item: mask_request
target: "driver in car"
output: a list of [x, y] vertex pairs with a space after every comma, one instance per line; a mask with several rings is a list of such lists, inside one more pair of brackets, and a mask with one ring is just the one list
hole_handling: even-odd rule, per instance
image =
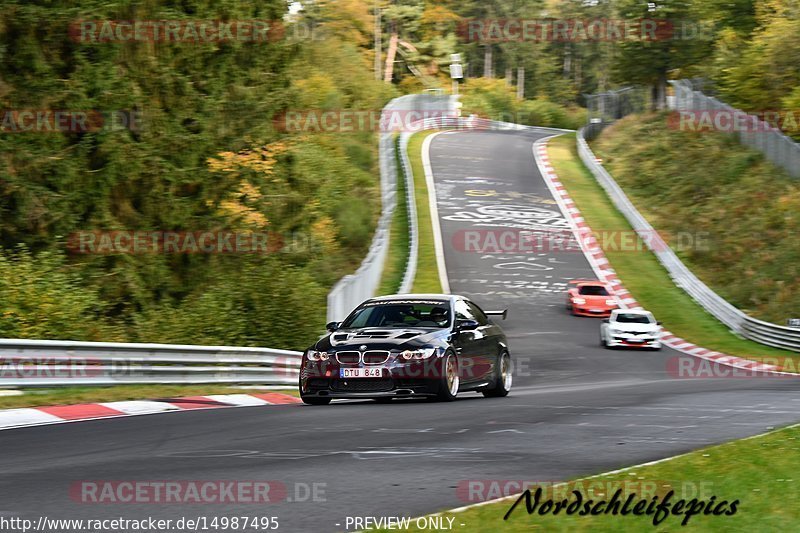
[[446, 327], [448, 323], [449, 319], [448, 312], [446, 308], [440, 307], [434, 307], [431, 311], [429, 316], [429, 320], [435, 322], [438, 327]]

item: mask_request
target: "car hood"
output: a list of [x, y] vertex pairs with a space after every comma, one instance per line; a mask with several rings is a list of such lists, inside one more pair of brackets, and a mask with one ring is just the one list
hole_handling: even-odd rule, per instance
[[445, 342], [450, 333], [450, 328], [437, 329], [425, 328], [389, 328], [372, 327], [368, 328], [348, 329], [338, 330], [320, 339], [313, 349], [324, 351], [334, 349], [336, 350], [354, 346], [359, 347], [363, 345], [369, 347], [366, 349], [398, 349], [413, 348], [433, 344], [439, 344]]

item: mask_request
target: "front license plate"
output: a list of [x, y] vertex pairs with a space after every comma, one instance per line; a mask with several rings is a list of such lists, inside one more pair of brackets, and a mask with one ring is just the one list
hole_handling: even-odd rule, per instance
[[383, 367], [371, 367], [367, 368], [340, 368], [340, 378], [381, 378], [383, 375]]
[[627, 342], [632, 343], [644, 343], [645, 341], [641, 339], [628, 339]]

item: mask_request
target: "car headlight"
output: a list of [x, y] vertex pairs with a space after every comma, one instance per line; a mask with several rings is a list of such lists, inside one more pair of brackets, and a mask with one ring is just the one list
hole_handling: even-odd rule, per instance
[[306, 354], [309, 361], [327, 361], [330, 357], [328, 353], [323, 351], [309, 350]]
[[609, 328], [609, 333], [613, 335], [620, 335], [622, 334], [622, 330], [616, 329], [612, 327], [613, 328]]
[[616, 305], [616, 300], [612, 299], [607, 299], [605, 302], [605, 304], [609, 306]]
[[573, 303], [581, 305], [586, 303], [586, 300], [583, 298], [574, 298], [573, 301]]
[[430, 358], [436, 351], [436, 348], [421, 348], [423, 349], [409, 350], [404, 351], [400, 354], [403, 359], [407, 360], [411, 360], [413, 359], [418, 360]]

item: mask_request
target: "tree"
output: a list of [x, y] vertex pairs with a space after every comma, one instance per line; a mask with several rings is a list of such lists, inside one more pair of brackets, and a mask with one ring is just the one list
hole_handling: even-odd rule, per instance
[[697, 63], [710, 54], [711, 40], [704, 35], [698, 35], [685, 39], [681, 28], [699, 25], [699, 19], [693, 9], [693, 3], [689, 0], [660, 0], [656, 2], [643, 2], [639, 0], [619, 0], [616, 5], [621, 18], [632, 23], [646, 19], [665, 20], [677, 30], [668, 38], [645, 39], [625, 39], [617, 45], [618, 52], [613, 63], [616, 80], [622, 83], [635, 83], [650, 86], [652, 90], [651, 106], [662, 110], [666, 104], [666, 90], [667, 80], [671, 72]]

